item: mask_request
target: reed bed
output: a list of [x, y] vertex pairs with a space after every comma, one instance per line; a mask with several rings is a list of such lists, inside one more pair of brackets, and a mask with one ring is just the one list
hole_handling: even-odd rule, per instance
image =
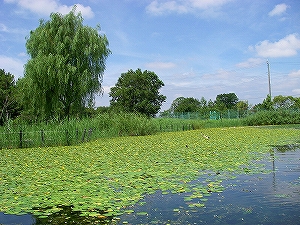
[[130, 113], [110, 114], [106, 113], [104, 114], [100, 114], [92, 118], [72, 119], [61, 121], [52, 121], [33, 124], [17, 123], [13, 121], [9, 121], [6, 126], [0, 127], [0, 148], [18, 148], [52, 146], [76, 145], [85, 142], [107, 137], [128, 136], [139, 136], [150, 135], [162, 132], [185, 131], [205, 128], [238, 126], [242, 125], [241, 120], [237, 119], [210, 120], [190, 119], [164, 118], [148, 118], [138, 114]]

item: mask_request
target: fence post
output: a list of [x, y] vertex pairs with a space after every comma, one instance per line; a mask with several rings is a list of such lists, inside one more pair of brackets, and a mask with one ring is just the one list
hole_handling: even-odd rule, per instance
[[85, 137], [86, 133], [86, 129], [85, 128], [83, 134], [82, 138], [82, 142], [84, 142]]
[[23, 135], [22, 130], [20, 130], [19, 135], [19, 148], [22, 148], [22, 141]]
[[44, 132], [45, 131], [41, 130], [41, 140], [43, 145], [45, 145]]
[[66, 130], [66, 144], [69, 146], [70, 145], [69, 134], [68, 130]]
[[92, 139], [91, 138], [92, 133], [93, 129], [91, 127], [89, 130], [88, 136], [88, 140]]

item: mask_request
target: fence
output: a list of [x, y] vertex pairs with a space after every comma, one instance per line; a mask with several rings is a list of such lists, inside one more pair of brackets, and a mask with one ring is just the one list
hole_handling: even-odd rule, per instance
[[21, 129], [19, 132], [4, 132], [0, 133], [0, 149], [5, 148], [22, 148], [42, 146], [48, 146], [69, 145], [76, 144], [92, 140], [93, 129], [89, 128], [82, 131], [77, 130], [73, 131], [66, 130], [64, 131], [47, 131], [43, 130], [37, 131], [31, 131], [27, 132]]
[[63, 146], [74, 145], [105, 137], [119, 136], [128, 135], [130, 136], [135, 135], [143, 135], [158, 132], [183, 131], [196, 129], [193, 124], [187, 121], [184, 123], [181, 122], [172, 124], [158, 123], [154, 123], [152, 128], [147, 129], [145, 126], [144, 130], [140, 129], [141, 128], [132, 129], [124, 127], [120, 130], [113, 128], [105, 130], [100, 128], [87, 128], [82, 130], [78, 129], [72, 130], [70, 129], [49, 131], [45, 130], [33, 131], [26, 131], [26, 129], [21, 130], [17, 131], [0, 132], [0, 149], [5, 148], [25, 148], [34, 147], [57, 146]]
[[161, 117], [166, 118], [170, 118], [189, 119], [209, 119], [213, 120], [222, 119], [232, 119], [241, 118], [245, 117], [250, 114], [253, 114], [253, 111], [247, 110], [227, 110], [222, 112], [216, 111], [194, 112], [183, 112], [179, 113], [175, 112], [173, 113], [164, 113], [159, 116]]
[[[87, 120], [84, 125], [80, 125], [76, 122], [72, 126], [68, 124], [62, 127], [58, 126], [28, 127], [23, 125], [23, 128], [11, 126], [2, 128], [0, 131], [0, 149], [5, 148], [18, 148], [33, 147], [54, 146], [73, 145], [105, 137], [110, 137], [134, 135], [145, 135], [152, 134], [156, 132], [181, 131], [198, 129], [201, 127], [218, 125], [223, 126], [238, 126], [241, 121], [236, 118], [242, 118], [257, 112], [255, 111], [246, 111], [228, 110], [223, 112], [210, 111], [202, 113], [198, 112], [194, 113], [165, 113], [158, 118], [151, 120], [147, 120], [139, 118], [133, 118], [130, 116], [117, 120], [114, 118], [109, 118], [103, 117], [96, 121]], [[264, 122], [261, 124], [269, 124], [300, 123], [300, 110], [288, 110], [288, 114], [281, 114], [276, 116], [272, 116], [272, 120], [277, 120], [278, 123], [270, 122]], [[181, 120], [168, 120], [163, 118], [178, 118]], [[287, 122], [287, 115], [288, 115], [294, 119]], [[220, 120], [223, 119], [236, 119], [234, 120]], [[105, 123], [105, 118], [108, 120]]]

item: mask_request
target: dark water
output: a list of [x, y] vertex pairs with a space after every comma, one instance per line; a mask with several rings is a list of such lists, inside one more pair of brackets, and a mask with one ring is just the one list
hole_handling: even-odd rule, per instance
[[[300, 224], [300, 150], [299, 146], [278, 146], [271, 152], [263, 162], [258, 162], [265, 164], [270, 173], [264, 174], [259, 174], [239, 175], [234, 179], [227, 179], [223, 180], [222, 184], [226, 189], [220, 193], [213, 193], [209, 196], [197, 199], [193, 199], [193, 202], [205, 203], [205, 207], [200, 207], [190, 208], [184, 198], [187, 194], [172, 194], [164, 195], [160, 192], [147, 196], [142, 200], [143, 204], [138, 204], [130, 208], [134, 213], [122, 215], [116, 222], [110, 224], [223, 224], [262, 224], [267, 225], [282, 224], [286, 225], [293, 224]], [[18, 216], [6, 215], [0, 212], [0, 224], [7, 225], [20, 224], [24, 225], [43, 224], [104, 224], [99, 221], [80, 221], [80, 217], [73, 213], [73, 217], [78, 219], [70, 219], [71, 209], [69, 213], [65, 212], [65, 216], [55, 216], [50, 219], [37, 219], [29, 215]], [[204, 178], [202, 177], [196, 182], [202, 182]]]
[[[213, 193], [208, 197], [203, 208], [190, 209], [184, 201], [184, 194], [180, 195], [163, 195], [160, 193], [146, 197], [144, 206], [134, 206], [134, 210], [138, 212], [147, 212], [147, 215], [140, 215], [134, 214], [121, 216], [120, 224], [125, 221], [129, 224], [229, 224], [262, 224], [266, 225], [283, 224], [287, 225], [292, 224], [300, 224], [300, 149], [292, 146], [285, 146], [270, 153], [269, 159], [263, 162], [271, 172], [267, 174], [243, 175], [238, 176], [234, 179], [223, 180], [222, 184], [226, 189], [220, 193]], [[277, 150], [285, 151], [287, 152], [281, 152]], [[197, 200], [201, 202], [201, 198]]]

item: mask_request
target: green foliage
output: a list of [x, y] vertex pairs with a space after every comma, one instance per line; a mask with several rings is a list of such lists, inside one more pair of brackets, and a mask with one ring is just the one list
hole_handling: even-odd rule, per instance
[[198, 111], [201, 105], [200, 101], [197, 99], [190, 97], [188, 98], [180, 97], [176, 99], [175, 99], [172, 104], [171, 107], [171, 111], [174, 112], [194, 112]]
[[143, 135], [153, 134], [159, 131], [159, 125], [148, 118], [142, 115], [131, 113], [111, 114], [103, 113], [91, 118], [76, 119], [74, 118], [62, 120], [55, 120], [33, 124], [28, 124], [18, 120], [12, 121], [5, 126], [0, 128], [0, 148], [16, 148], [20, 146], [20, 131], [22, 131], [22, 147], [54, 146], [73, 145], [88, 141], [95, 140], [99, 138], [107, 137]]
[[235, 93], [231, 93], [227, 94], [221, 94], [217, 95], [216, 99], [214, 102], [210, 99], [208, 102], [204, 97], [201, 97], [200, 102], [198, 99], [190, 97], [189, 98], [181, 97], [176, 98], [172, 103], [170, 109], [163, 113], [163, 114], [167, 115], [171, 113], [188, 113], [186, 112], [192, 113], [197, 112], [201, 113], [203, 118], [208, 119], [210, 115], [210, 111], [217, 111], [220, 113], [226, 113], [226, 111], [233, 109], [238, 109], [241, 115], [242, 114], [243, 114], [246, 109], [248, 109], [248, 103], [242, 101], [238, 102], [238, 98]]
[[273, 103], [270, 95], [267, 95], [266, 99], [263, 100], [263, 103], [260, 103], [254, 106], [255, 109], [258, 110], [271, 110], [275, 109], [273, 107]]
[[171, 113], [176, 112], [178, 112], [177, 108], [178, 108], [180, 104], [184, 101], [185, 98], [183, 97], [179, 97], [174, 100], [173, 101], [171, 105], [169, 110], [167, 110]]
[[96, 29], [83, 25], [83, 17], [79, 14], [75, 16], [75, 7], [70, 13], [64, 16], [58, 13], [52, 13], [49, 21], [41, 20], [39, 26], [36, 30], [31, 31], [26, 43], [27, 51], [31, 58], [25, 66], [25, 76], [19, 83], [20, 92], [25, 94], [22, 97], [22, 102], [29, 115], [32, 114], [37, 117], [48, 120], [54, 118], [63, 118], [80, 114], [83, 108], [92, 104], [94, 99], [95, 94], [101, 93], [101, 89], [102, 75], [105, 69], [105, 61], [110, 53], [106, 36], [99, 34], [99, 26]]
[[300, 115], [299, 110], [286, 110], [280, 109], [282, 110], [269, 110], [271, 111], [264, 110], [248, 116], [242, 119], [244, 125], [250, 126], [259, 125], [273, 125], [294, 124], [300, 124]]
[[206, 128], [219, 127], [242, 126], [242, 120], [236, 119], [209, 120], [193, 119], [167, 118], [149, 118], [141, 114], [127, 113], [112, 114], [110, 113], [102, 113], [91, 118], [86, 118], [78, 119], [72, 118], [68, 120], [54, 120], [46, 122], [28, 124], [26, 120], [24, 121], [19, 120], [9, 121], [6, 126], [0, 127], [0, 148], [16, 148], [20, 146], [20, 131], [22, 131], [22, 147], [55, 146], [72, 145], [76, 145], [84, 142], [106, 137], [129, 136], [140, 136], [159, 133], [157, 132], [184, 131]]
[[0, 126], [4, 125], [9, 119], [14, 119], [19, 113], [19, 107], [16, 101], [15, 88], [14, 76], [10, 73], [6, 73], [4, 69], [0, 69]]
[[166, 98], [164, 95], [159, 94], [159, 89], [165, 85], [154, 72], [148, 71], [146, 70], [142, 72], [140, 68], [135, 71], [131, 70], [125, 73], [122, 73], [115, 86], [111, 88], [111, 92], [109, 94], [112, 99], [111, 99], [110, 103], [113, 110], [118, 112], [120, 111], [127, 112], [140, 113], [150, 117], [154, 117], [158, 112], [162, 104]]
[[220, 94], [216, 96], [215, 105], [216, 103], [217, 108], [221, 111], [228, 109], [232, 109], [235, 108], [238, 102], [238, 98], [235, 93], [229, 93], [227, 94], [223, 93], [225, 94]]
[[[224, 128], [204, 129], [200, 131], [175, 132], [161, 133], [157, 135], [133, 137], [106, 138], [76, 146], [44, 148], [20, 149], [16, 150], [4, 149], [0, 150], [0, 191], [1, 195], [0, 212], [11, 214], [32, 213], [37, 216], [46, 216], [59, 211], [61, 206], [73, 206], [73, 211], [80, 211], [82, 215], [100, 217], [114, 216], [126, 213], [127, 207], [135, 204], [147, 194], [151, 194], [158, 190], [169, 193], [188, 193], [186, 200], [190, 207], [203, 207], [204, 201], [200, 204], [188, 203], [195, 199], [200, 199], [212, 192], [219, 192], [223, 191], [222, 182], [217, 176], [215, 181], [210, 180], [200, 183], [190, 182], [212, 171], [216, 172], [240, 174], [258, 172], [258, 168], [252, 165], [253, 160], [261, 159], [270, 149], [269, 145], [287, 144], [299, 139], [300, 129], [271, 129], [242, 127], [240, 128]], [[204, 138], [203, 134], [210, 137], [209, 139]], [[264, 169], [260, 167], [259, 172]]]
[[119, 136], [140, 136], [153, 134], [157, 132], [157, 127], [152, 122], [150, 119], [142, 115], [139, 115], [131, 113], [121, 113], [123, 114], [115, 115], [113, 116], [112, 120], [114, 124], [114, 126], [117, 130]]
[[274, 109], [295, 109], [300, 108], [300, 105], [298, 105], [299, 101], [297, 98], [290, 96], [286, 96], [278, 95], [280, 96], [275, 96], [273, 100], [273, 105]]

